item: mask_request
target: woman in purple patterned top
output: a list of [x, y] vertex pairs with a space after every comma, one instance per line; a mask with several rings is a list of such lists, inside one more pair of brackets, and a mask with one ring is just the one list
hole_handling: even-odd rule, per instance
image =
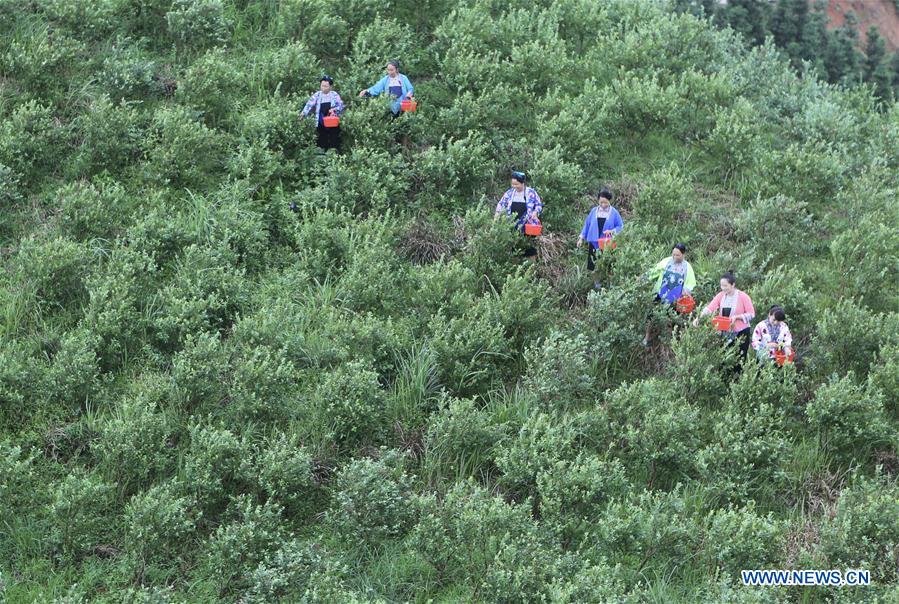
[[323, 121], [324, 117], [328, 115], [340, 116], [344, 110], [344, 104], [339, 94], [332, 90], [333, 80], [329, 75], [322, 75], [320, 83], [320, 90], [312, 95], [305, 105], [300, 118], [305, 118], [314, 108], [317, 131], [317, 146], [325, 150], [334, 148], [339, 154], [340, 142], [340, 126], [325, 128]]

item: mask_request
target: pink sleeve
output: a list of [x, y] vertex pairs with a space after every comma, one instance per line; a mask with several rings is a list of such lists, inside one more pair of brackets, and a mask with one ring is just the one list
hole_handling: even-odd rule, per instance
[[720, 303], [724, 293], [719, 292], [705, 308], [703, 311], [704, 312], [714, 313], [716, 311], [720, 308]]
[[751, 298], [745, 292], [741, 292], [743, 300], [744, 312], [747, 316], [748, 320], [751, 321], [755, 316], [755, 312], [753, 304]]

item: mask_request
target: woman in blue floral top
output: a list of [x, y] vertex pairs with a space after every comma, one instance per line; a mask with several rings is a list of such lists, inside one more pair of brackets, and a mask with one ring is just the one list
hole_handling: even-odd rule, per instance
[[[533, 188], [526, 186], [527, 176], [524, 172], [515, 171], [511, 172], [511, 187], [503, 195], [496, 207], [495, 219], [504, 214], [508, 217], [515, 217], [515, 229], [523, 233], [525, 224], [540, 224], [539, 216], [542, 211], [543, 205], [541, 198]], [[536, 248], [530, 245], [525, 251], [525, 256], [530, 257], [536, 256]]]
[[304, 106], [301, 118], [305, 118], [314, 108], [317, 131], [317, 145], [324, 150], [334, 149], [339, 152], [340, 144], [340, 126], [328, 128], [324, 126], [323, 120], [325, 116], [330, 115], [340, 116], [344, 110], [344, 104], [339, 94], [332, 90], [333, 80], [330, 76], [324, 74], [321, 78], [320, 91], [314, 93]]

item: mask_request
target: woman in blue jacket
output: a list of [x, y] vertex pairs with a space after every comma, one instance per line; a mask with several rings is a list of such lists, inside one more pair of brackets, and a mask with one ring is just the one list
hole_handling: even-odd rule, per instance
[[386, 91], [390, 95], [393, 100], [391, 104], [391, 110], [394, 117], [398, 116], [401, 111], [401, 103], [403, 99], [411, 99], [413, 95], [414, 89], [407, 76], [399, 72], [399, 65], [397, 61], [392, 60], [387, 63], [386, 69], [387, 75], [385, 76], [374, 85], [367, 89], [360, 90], [359, 97], [374, 97], [378, 96]]
[[614, 195], [604, 186], [600, 191], [598, 205], [593, 208], [587, 218], [577, 242], [578, 249], [586, 241], [588, 245], [587, 269], [592, 273], [594, 281], [594, 289], [601, 290], [601, 285], [595, 266], [596, 254], [599, 250], [599, 239], [603, 237], [614, 237], [623, 227], [623, 222], [619, 212], [610, 204]]

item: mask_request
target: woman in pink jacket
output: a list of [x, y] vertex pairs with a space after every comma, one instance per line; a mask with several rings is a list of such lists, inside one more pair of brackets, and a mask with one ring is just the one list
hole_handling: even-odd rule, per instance
[[750, 323], [756, 315], [752, 301], [748, 295], [735, 287], [735, 277], [731, 271], [722, 275], [720, 281], [720, 291], [693, 322], [694, 326], [699, 324], [700, 318], [717, 313], [721, 316], [731, 318], [730, 328], [724, 333], [729, 343], [739, 342], [741, 361], [745, 360], [750, 344]]

